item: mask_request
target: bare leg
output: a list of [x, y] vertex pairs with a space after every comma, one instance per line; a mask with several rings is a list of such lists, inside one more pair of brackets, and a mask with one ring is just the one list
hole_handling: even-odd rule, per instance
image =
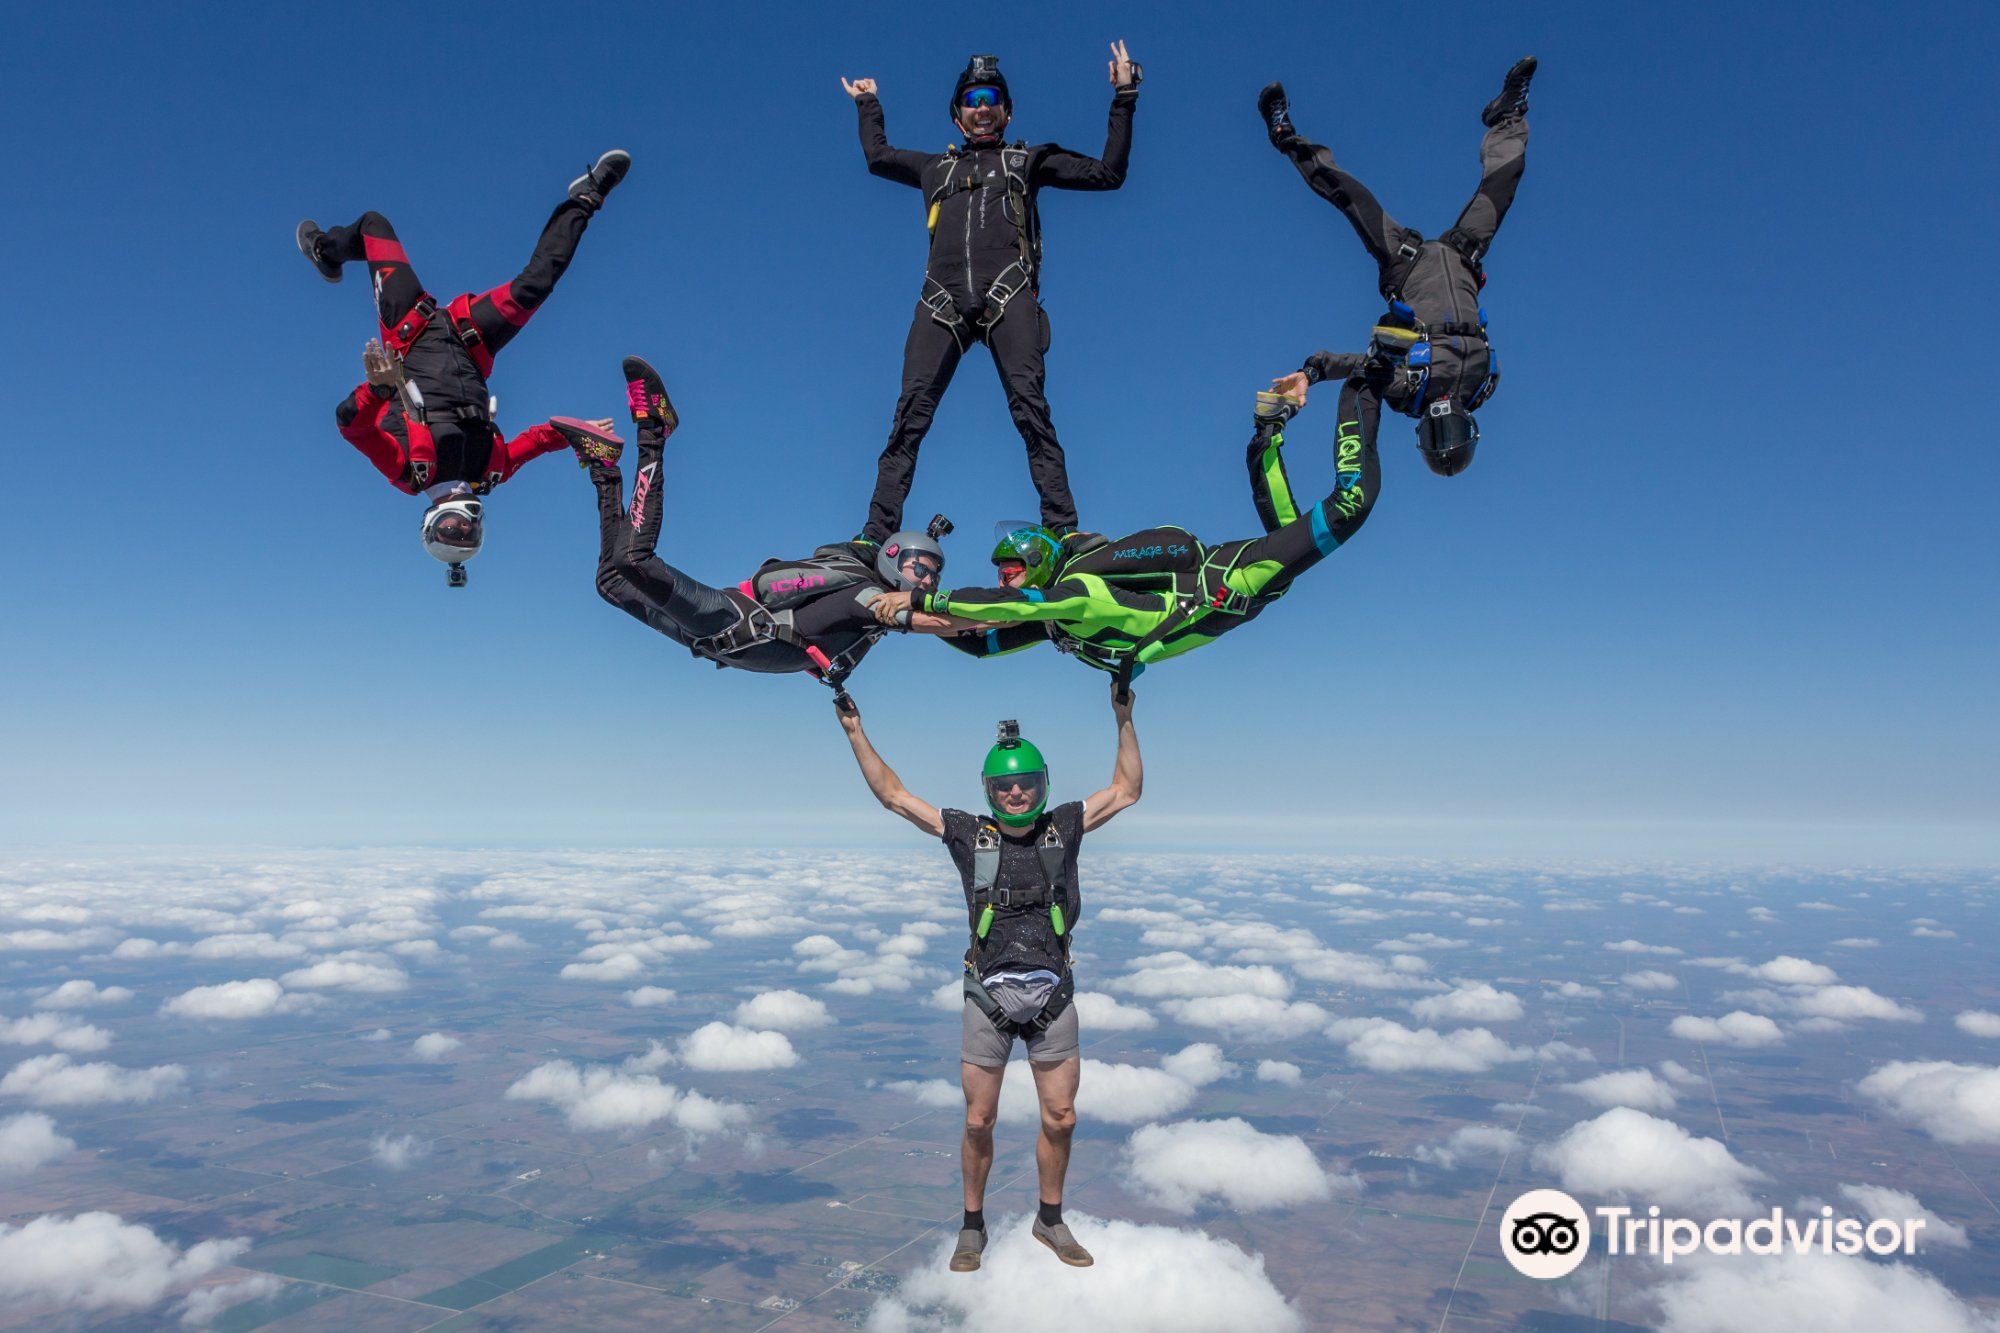
[[[961, 1081], [967, 1104], [961, 1158], [965, 1210], [975, 1212], [982, 1210], [985, 1190], [994, 1155], [993, 1132], [1005, 1066], [987, 1067], [961, 1061]], [[1065, 1160], [1067, 1155], [1067, 1143], [1065, 1139]]]
[[1040, 1108], [1040, 1131], [1036, 1149], [1040, 1202], [1060, 1205], [1076, 1121], [1074, 1100], [1080, 1081], [1080, 1056], [1055, 1062], [1031, 1062]]

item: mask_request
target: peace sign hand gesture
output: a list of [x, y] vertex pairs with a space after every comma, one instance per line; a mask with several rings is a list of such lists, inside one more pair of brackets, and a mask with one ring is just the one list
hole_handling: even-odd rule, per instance
[[1130, 57], [1124, 41], [1119, 40], [1109, 44], [1113, 58], [1108, 64], [1110, 81], [1115, 88], [1123, 88], [1133, 86], [1137, 80], [1137, 65]]

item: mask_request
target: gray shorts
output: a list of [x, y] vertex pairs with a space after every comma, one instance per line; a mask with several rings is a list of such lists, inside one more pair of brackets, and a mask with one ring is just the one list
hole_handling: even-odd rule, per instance
[[[963, 1007], [962, 1061], [988, 1068], [1004, 1067], [1009, 1059], [1015, 1038], [1002, 1032], [969, 997]], [[1033, 1061], [1055, 1062], [1080, 1056], [1079, 1024], [1076, 1005], [1073, 1000], [1060, 1016], [1044, 1030], [1025, 1039], [1028, 1058]]]

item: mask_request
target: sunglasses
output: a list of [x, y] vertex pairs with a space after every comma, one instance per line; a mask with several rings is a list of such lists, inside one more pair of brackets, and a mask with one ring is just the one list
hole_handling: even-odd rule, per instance
[[999, 107], [1002, 99], [997, 88], [982, 86], [969, 88], [961, 96], [961, 106], [968, 109], [992, 108]]

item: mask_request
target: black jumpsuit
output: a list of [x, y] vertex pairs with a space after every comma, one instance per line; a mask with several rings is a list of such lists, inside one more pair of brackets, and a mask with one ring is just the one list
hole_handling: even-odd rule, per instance
[[[663, 521], [663, 433], [642, 423], [638, 440], [638, 471], [629, 508], [625, 504], [621, 470], [615, 465], [592, 465], [589, 470], [596, 490], [600, 530], [600, 555], [595, 585], [603, 599], [678, 643], [690, 647], [739, 624], [742, 606], [721, 589], [701, 583], [660, 559], [656, 551]], [[828, 592], [793, 608], [790, 629], [832, 660], [852, 654], [845, 667], [856, 666], [881, 633], [866, 603], [852, 587]], [[813, 670], [818, 664], [797, 645], [773, 639], [757, 643], [730, 655], [726, 665], [761, 673], [786, 673]], [[873, 551], [864, 549], [856, 558], [872, 562]]]
[[[1027, 448], [1031, 476], [1040, 497], [1042, 523], [1060, 535], [1075, 530], [1078, 517], [1044, 391], [1044, 359], [1050, 328], [1038, 300], [1040, 249], [1036, 195], [1040, 188], [1105, 191], [1119, 188], [1125, 180], [1137, 86], [1115, 91], [1101, 160], [1048, 144], [1009, 147], [996, 140], [971, 142], [961, 151], [933, 154], [889, 147], [880, 100], [871, 94], [856, 99], [861, 141], [870, 174], [920, 188], [932, 234], [924, 288], [905, 345], [901, 388], [863, 535], [878, 542], [902, 527], [902, 510], [914, 477], [918, 449], [965, 350], [975, 341], [987, 342], [1007, 398], [1011, 417]], [[1006, 183], [1011, 162], [1028, 216], [1019, 217]], [[1016, 292], [995, 312], [995, 284], [1002, 279]]]
[[[1335, 164], [1331, 150], [1294, 135], [1279, 145], [1311, 188], [1342, 211], [1377, 264], [1379, 290], [1392, 309], [1385, 323], [1411, 323], [1430, 334], [1432, 365], [1421, 395], [1409, 393], [1410, 382], [1390, 387], [1384, 399], [1393, 410], [1417, 416], [1426, 402], [1450, 395], [1460, 408], [1470, 411], [1492, 368], [1491, 348], [1484, 333], [1479, 294], [1484, 283], [1483, 260], [1513, 200], [1524, 170], [1528, 127], [1524, 113], [1507, 117], [1486, 131], [1480, 146], [1482, 179], [1453, 226], [1433, 241], [1396, 221], [1360, 181]], [[1410, 310], [1407, 318], [1394, 309], [1397, 302]], [[1307, 363], [1308, 378], [1319, 379], [1312, 364]]]

